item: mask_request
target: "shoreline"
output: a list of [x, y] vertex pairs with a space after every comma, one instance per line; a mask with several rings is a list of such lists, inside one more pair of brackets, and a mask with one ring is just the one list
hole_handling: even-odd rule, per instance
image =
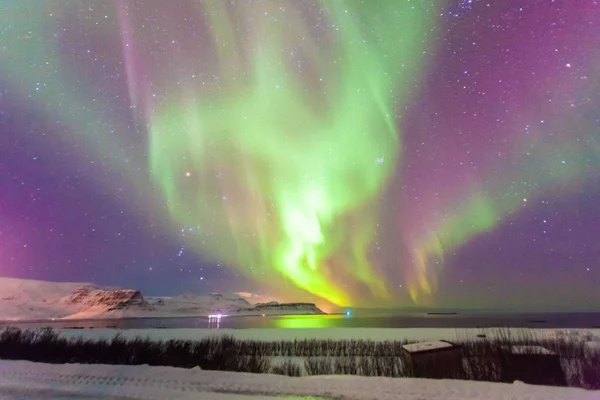
[[[111, 315], [85, 318], [71, 318], [65, 317], [41, 319], [24, 319], [0, 320], [0, 326], [15, 324], [62, 323], [71, 321], [76, 322], [112, 321], [134, 320], [147, 319], [190, 319], [199, 318], [207, 320], [212, 319], [209, 315], [171, 315], [153, 316], [133, 316], [115, 317]], [[231, 315], [227, 314], [222, 316], [227, 318], [242, 317], [266, 317], [289, 316], [313, 316], [336, 315], [346, 315], [343, 313], [326, 313], [324, 312], [320, 314], [314, 313], [280, 314], [235, 314]], [[89, 328], [92, 329], [99, 329], [97, 328]]]
[[81, 337], [87, 339], [111, 339], [118, 333], [122, 338], [131, 339], [138, 337], [156, 340], [197, 340], [205, 338], [229, 336], [237, 339], [259, 341], [289, 341], [309, 339], [328, 340], [350, 340], [395, 341], [408, 340], [419, 341], [442, 340], [458, 341], [468, 339], [477, 339], [484, 335], [488, 338], [509, 334], [517, 338], [524, 334], [530, 334], [539, 338], [547, 338], [566, 337], [573, 339], [596, 342], [600, 341], [600, 329], [574, 329], [514, 328], [295, 328], [291, 329], [273, 328], [253, 328], [239, 329], [217, 328], [178, 328], [156, 329], [130, 329], [97, 328], [93, 329], [55, 329], [61, 337], [70, 338]]
[[[364, 310], [360, 310], [357, 314], [353, 314], [350, 318], [357, 319], [380, 318], [411, 317], [477, 317], [486, 316], [490, 317], [497, 316], [549, 316], [577, 315], [582, 314], [598, 314], [600, 317], [600, 311], [543, 311], [539, 312], [529, 311], [520, 312], [516, 311], [495, 311], [491, 312], [483, 311], [441, 312], [411, 311], [405, 311], [393, 313], [378, 313], [376, 309], [372, 314], [363, 314]], [[57, 317], [26, 319], [8, 319], [0, 320], [0, 326], [15, 324], [65, 323], [71, 321], [75, 323], [101, 321], [119, 321], [169, 319], [203, 319], [207, 320], [211, 319], [210, 315], [190, 314], [136, 315], [117, 316], [108, 314], [110, 315], [104, 315], [92, 316], [84, 318]], [[258, 317], [282, 317], [305, 316], [346, 316], [346, 312], [336, 312], [328, 313], [325, 312], [321, 313], [275, 313], [271, 314], [263, 313], [235, 314], [223, 314], [223, 318]], [[594, 325], [587, 327], [567, 327], [563, 328], [549, 327], [549, 329], [600, 329], [600, 325]], [[536, 323], [547, 323], [546, 319], [535, 319], [527, 322]]]

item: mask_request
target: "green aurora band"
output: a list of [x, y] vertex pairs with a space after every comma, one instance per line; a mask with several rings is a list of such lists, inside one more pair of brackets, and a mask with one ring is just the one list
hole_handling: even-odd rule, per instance
[[[391, 299], [384, 281], [387, 274], [376, 269], [369, 251], [376, 236], [380, 196], [392, 174], [400, 172], [402, 145], [395, 115], [410, 101], [431, 44], [422, 38], [434, 38], [434, 14], [419, 2], [405, 0], [314, 1], [315, 8], [292, 0], [252, 4], [243, 14], [236, 14], [228, 1], [198, 1], [193, 4], [205, 19], [213, 40], [210, 60], [187, 51], [176, 63], [182, 70], [173, 70], [162, 83], [163, 68], [147, 79], [173, 95], [165, 101], [149, 98], [152, 89], [145, 79], [144, 61], [154, 42], [134, 33], [136, 11], [130, 1], [96, 2], [108, 15], [100, 25], [84, 19], [89, 1], [19, 0], [19, 11], [0, 13], [7, 26], [5, 46], [0, 53], [0, 71], [7, 86], [38, 106], [64, 144], [81, 163], [96, 162], [99, 181], [111, 193], [120, 185], [132, 185], [141, 198], [117, 198], [146, 216], [158, 214], [161, 208], [142, 168], [123, 137], [139, 133], [122, 117], [111, 92], [95, 79], [91, 60], [108, 61], [102, 53], [81, 56], [94, 37], [109, 42], [122, 42], [131, 105], [148, 125], [150, 174], [165, 198], [175, 232], [185, 226], [201, 226], [207, 235], [187, 238], [199, 253], [213, 257], [273, 287], [285, 276], [290, 283], [338, 305], [357, 304], [359, 296], [383, 301]], [[578, 192], [588, 177], [600, 171], [600, 145], [596, 125], [583, 122], [576, 110], [561, 127], [552, 124], [557, 136], [540, 135], [529, 144], [519, 137], [516, 144], [529, 150], [510, 162], [502, 161], [463, 185], [458, 196], [447, 198], [427, 215], [424, 226], [398, 227], [417, 236], [406, 246], [411, 254], [394, 266], [407, 277], [410, 297], [418, 304], [433, 300], [445, 257], [471, 240], [502, 225], [541, 197], [553, 193], [562, 196]], [[185, 87], [175, 86], [185, 68], [216, 70], [216, 83]], [[323, 32], [315, 33], [301, 22], [318, 6], [324, 9]], [[178, 30], [165, 19], [164, 23], [175, 37]], [[70, 34], [77, 28], [87, 33], [83, 37]], [[600, 76], [597, 66], [589, 76]], [[299, 58], [304, 70], [295, 69]], [[248, 33], [234, 28], [246, 25]]]
[[503, 179], [474, 184], [463, 191], [464, 196], [446, 205], [445, 217], [439, 218], [427, 228], [413, 247], [414, 270], [408, 283], [409, 295], [415, 303], [430, 303], [437, 290], [437, 278], [444, 264], [444, 257], [479, 235], [492, 231], [518, 213], [524, 210], [533, 202], [540, 201], [541, 197], [550, 195], [561, 196], [576, 195], [600, 170], [600, 144], [596, 138], [596, 128], [580, 121], [571, 121], [573, 124], [562, 127], [570, 135], [553, 138], [547, 135], [537, 137], [530, 143], [522, 143], [522, 148], [535, 150], [524, 150], [522, 155], [513, 160], [512, 167], [500, 164], [496, 170], [504, 173], [486, 174], [490, 176], [501, 176]]
[[[428, 45], [423, 39], [433, 28], [433, 13], [411, 1], [344, 2], [332, 0], [320, 2], [331, 28], [324, 39], [312, 34], [296, 14], [300, 12], [296, 1], [271, 3], [252, 18], [251, 31], [244, 39], [232, 29], [234, 18], [251, 17], [236, 15], [217, 2], [206, 2], [215, 51], [218, 55], [218, 87], [211, 91], [201, 87], [183, 91], [151, 115], [149, 153], [151, 174], [166, 198], [175, 226], [200, 226], [212, 235], [192, 243], [199, 251], [237, 268], [248, 276], [273, 282], [285, 277], [296, 286], [337, 305], [353, 304], [366, 287], [372, 299], [386, 300], [389, 295], [381, 276], [369, 260], [369, 249], [376, 234], [377, 200], [394, 170], [401, 151], [401, 136], [396, 123], [396, 108], [401, 109], [407, 103]], [[289, 60], [289, 48], [296, 48], [306, 62], [305, 71], [296, 72]]]
[[[140, 170], [134, 166], [140, 162], [125, 150], [122, 142], [115, 133], [127, 131], [127, 122], [116, 118], [117, 113], [113, 104], [102, 93], [94, 92], [93, 73], [81, 74], [74, 63], [61, 54], [61, 38], [54, 32], [61, 31], [71, 10], [89, 6], [85, 0], [74, 0], [68, 4], [59, 0], [50, 0], [43, 3], [33, 0], [24, 0], [19, 3], [19, 12], [0, 13], [0, 24], [4, 18], [11, 18], [11, 31], [6, 33], [5, 48], [0, 53], [0, 71], [5, 82], [25, 99], [31, 99], [50, 122], [59, 128], [49, 132], [57, 135], [67, 148], [76, 149], [73, 153], [80, 162], [88, 162], [92, 158], [98, 166], [99, 182], [111, 191], [120, 185], [132, 185], [145, 200], [151, 197], [152, 191]], [[117, 37], [114, 25], [108, 24], [89, 31], [91, 36]], [[156, 214], [157, 202], [149, 201], [147, 206], [135, 208], [144, 218]], [[128, 197], [125, 202], [134, 200]]]

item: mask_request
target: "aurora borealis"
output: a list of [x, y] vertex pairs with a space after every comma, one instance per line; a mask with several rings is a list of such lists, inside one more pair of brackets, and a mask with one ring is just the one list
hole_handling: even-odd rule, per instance
[[248, 290], [339, 305], [593, 308], [600, 305], [600, 111], [600, 5], [591, 0], [509, 2], [376, 0], [250, 0], [244, 1], [178, 0], [176, 8], [161, 0], [59, 1], [0, 2], [0, 166], [0, 274], [39, 279], [80, 280], [139, 287], [152, 293], [224, 290]]

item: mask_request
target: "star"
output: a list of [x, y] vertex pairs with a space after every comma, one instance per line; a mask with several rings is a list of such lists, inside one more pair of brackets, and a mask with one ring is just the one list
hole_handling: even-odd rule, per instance
[[462, 0], [451, 3], [369, 1], [333, 2], [281, 0], [250, 7], [244, 2], [232, 2], [226, 8], [185, 0], [175, 8], [159, 2], [151, 10], [136, 1], [112, 2], [89, 0], [83, 5], [54, 2], [39, 10], [11, 1], [10, 18], [2, 25], [0, 117], [0, 267], [5, 275], [57, 281], [92, 281], [96, 284], [130, 286], [137, 275], [141, 291], [156, 294], [264, 289], [341, 306], [382, 304], [537, 309], [584, 308], [600, 302], [593, 274], [572, 274], [565, 280], [566, 268], [581, 266], [591, 273], [600, 251], [595, 239], [600, 233], [600, 193], [596, 190], [600, 167], [596, 153], [600, 103], [596, 62], [600, 55], [600, 14], [592, 2], [502, 2]]

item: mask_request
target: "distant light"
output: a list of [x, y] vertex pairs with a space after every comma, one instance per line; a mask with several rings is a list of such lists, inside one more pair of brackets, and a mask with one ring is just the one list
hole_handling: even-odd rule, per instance
[[346, 311], [346, 316], [349, 317], [351, 316], [351, 311], [349, 310]]
[[186, 172], [185, 176], [190, 177], [191, 175], [191, 173], [190, 172]]

